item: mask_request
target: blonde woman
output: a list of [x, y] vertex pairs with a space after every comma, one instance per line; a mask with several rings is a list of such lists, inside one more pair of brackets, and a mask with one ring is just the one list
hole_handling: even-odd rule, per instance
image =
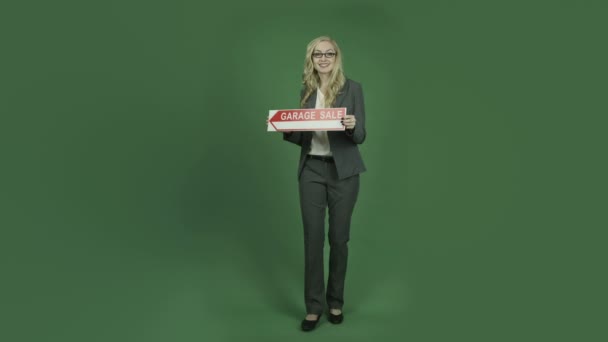
[[[366, 139], [364, 102], [362, 88], [360, 84], [344, 76], [342, 65], [342, 53], [337, 43], [329, 37], [322, 36], [311, 41], [307, 46], [303, 76], [303, 86], [300, 104], [302, 108], [328, 108], [347, 107], [347, 114], [341, 123], [345, 126], [345, 131], [296, 131], [283, 133], [284, 140], [302, 146], [298, 169], [299, 193], [304, 232], [305, 258], [305, 284], [304, 295], [307, 314], [301, 325], [301, 330], [310, 331], [315, 328], [326, 306], [329, 310], [328, 318], [331, 323], [340, 324], [343, 320], [344, 286], [347, 264], [351, 217], [359, 191], [359, 174], [366, 170], [358, 148]], [[325, 220], [326, 210], [329, 214], [329, 226], [328, 237], [330, 250], [328, 287], [325, 289], [323, 253], [325, 242]]]

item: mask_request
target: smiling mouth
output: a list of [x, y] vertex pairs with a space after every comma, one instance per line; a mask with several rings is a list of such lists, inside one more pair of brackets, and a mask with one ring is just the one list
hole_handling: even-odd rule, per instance
[[325, 64], [319, 64], [319, 66], [324, 68], [330, 65], [329, 64], [329, 63]]

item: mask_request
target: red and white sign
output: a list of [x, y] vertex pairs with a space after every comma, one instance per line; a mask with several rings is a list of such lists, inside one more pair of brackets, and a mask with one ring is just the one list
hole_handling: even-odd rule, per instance
[[335, 131], [346, 130], [341, 121], [346, 115], [346, 108], [325, 108], [321, 109], [297, 109], [269, 110], [268, 127], [267, 131]]

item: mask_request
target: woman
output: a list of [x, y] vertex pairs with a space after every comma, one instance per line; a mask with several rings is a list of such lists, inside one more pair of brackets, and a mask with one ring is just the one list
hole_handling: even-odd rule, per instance
[[[364, 102], [361, 84], [346, 78], [343, 73], [341, 52], [336, 42], [328, 37], [322, 36], [311, 41], [307, 48], [303, 76], [303, 88], [301, 94], [301, 108], [337, 108], [346, 107], [348, 113], [342, 121], [345, 131], [303, 131], [283, 132], [285, 140], [301, 146], [301, 153], [298, 172], [300, 204], [304, 230], [305, 254], [305, 302], [307, 315], [301, 323], [302, 330], [310, 331], [315, 328], [324, 310], [324, 299], [329, 309], [329, 322], [336, 324], [343, 322], [344, 286], [348, 253], [348, 246], [351, 218], [359, 190], [359, 174], [366, 170], [357, 145], [364, 142], [366, 135]], [[327, 208], [329, 212], [329, 237], [330, 252], [328, 285], [325, 292], [323, 253], [324, 245], [325, 215]]]

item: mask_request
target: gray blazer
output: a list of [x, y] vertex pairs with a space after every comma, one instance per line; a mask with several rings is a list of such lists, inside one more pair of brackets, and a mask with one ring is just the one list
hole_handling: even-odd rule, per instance
[[[346, 82], [336, 98], [335, 103], [332, 107], [335, 108], [347, 107], [347, 114], [354, 114], [356, 119], [356, 124], [353, 130], [337, 131], [327, 131], [330, 146], [336, 166], [339, 179], [344, 179], [349, 177], [367, 171], [358, 148], [358, 144], [362, 144], [366, 140], [364, 99], [361, 84], [346, 78]], [[311, 148], [312, 132], [308, 131], [293, 131], [290, 133], [283, 133], [283, 139], [301, 146], [301, 152], [297, 176], [300, 177], [305, 161], [306, 156], [309, 152]], [[313, 92], [305, 104], [304, 108], [315, 108], [316, 100], [316, 92]], [[304, 95], [302, 90], [301, 97]]]

